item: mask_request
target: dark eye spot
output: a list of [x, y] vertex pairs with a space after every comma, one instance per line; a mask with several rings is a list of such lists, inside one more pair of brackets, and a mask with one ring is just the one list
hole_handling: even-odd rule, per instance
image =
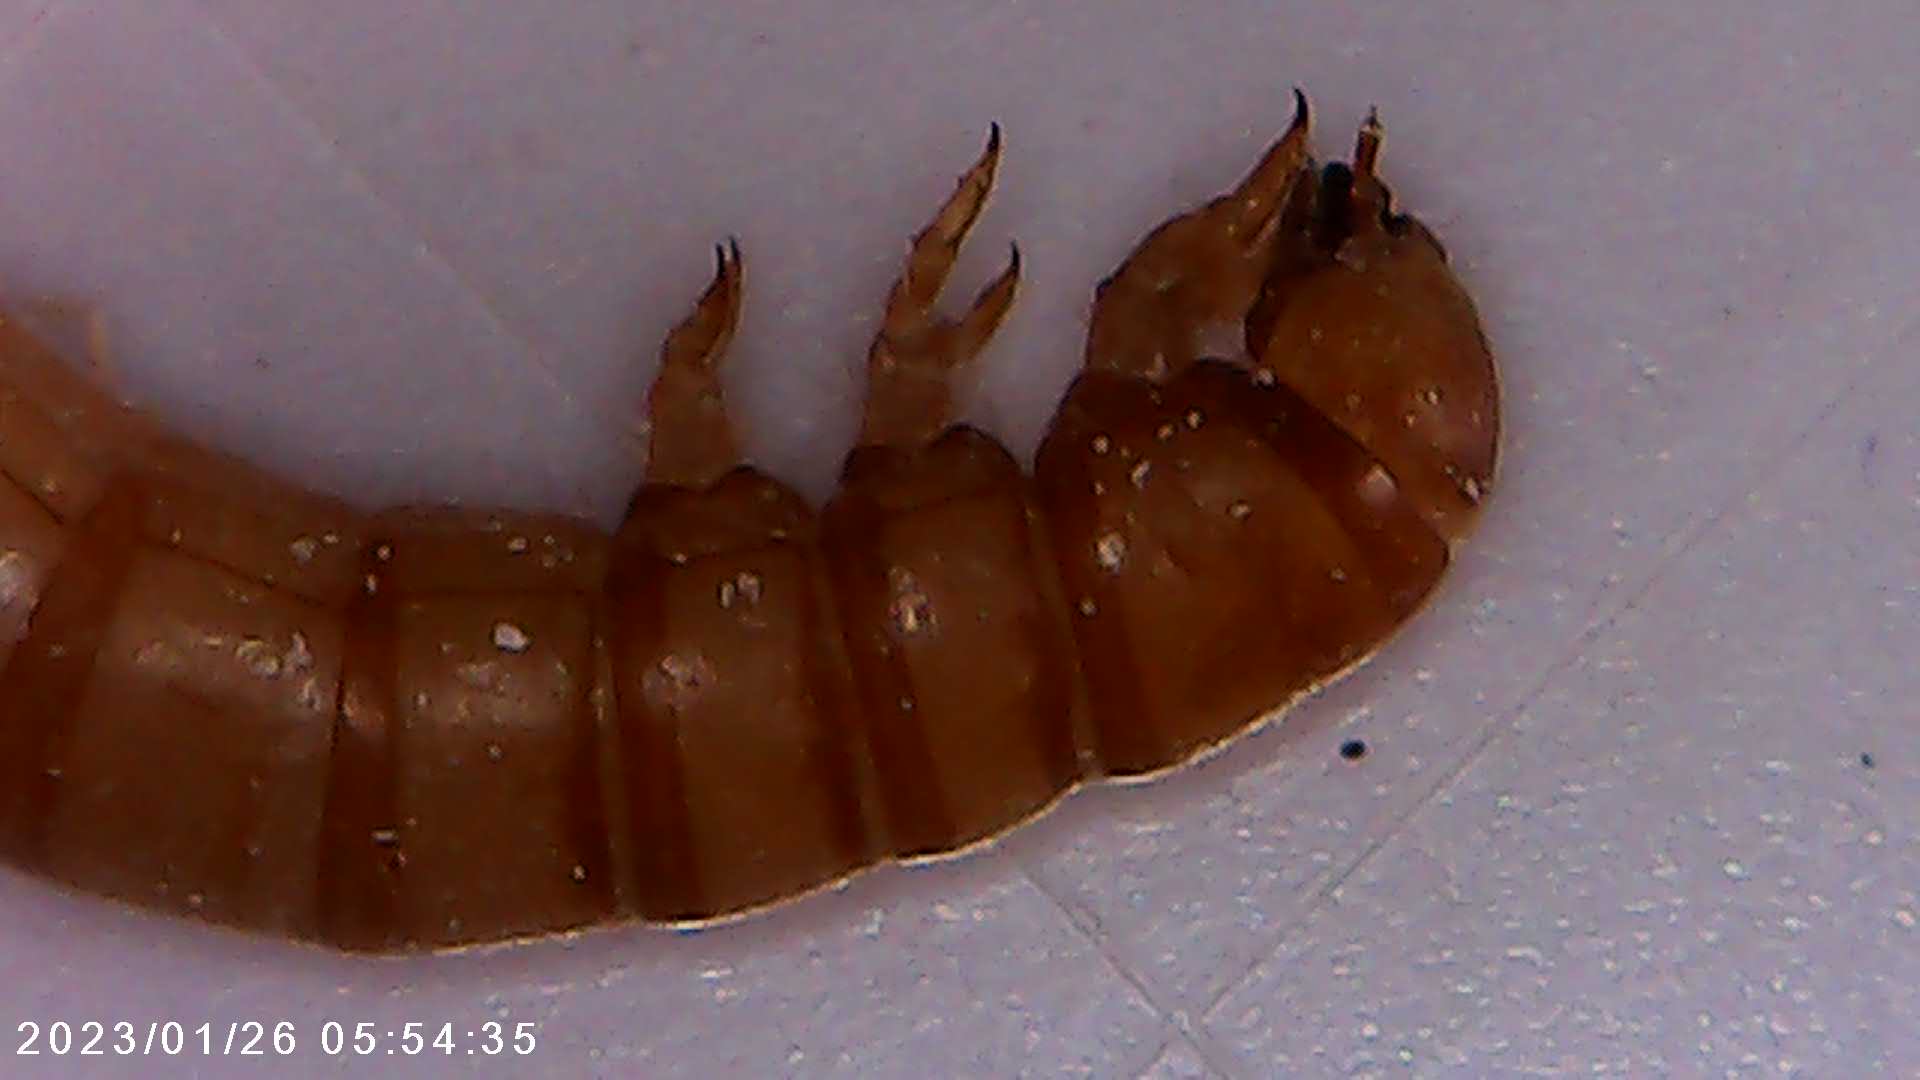
[[1862, 752], [1859, 756], [1860, 763], [1864, 768], [1871, 769], [1875, 767], [1875, 758], [1871, 752]]
[[1342, 758], [1348, 761], [1357, 761], [1364, 757], [1368, 751], [1367, 744], [1362, 740], [1355, 739], [1344, 742], [1339, 749], [1339, 753]]

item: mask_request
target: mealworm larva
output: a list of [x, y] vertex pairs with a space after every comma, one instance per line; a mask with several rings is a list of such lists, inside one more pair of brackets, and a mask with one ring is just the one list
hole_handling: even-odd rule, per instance
[[[0, 857], [76, 887], [229, 925], [367, 951], [458, 946], [624, 921], [702, 924], [832, 885], [877, 862], [946, 855], [994, 839], [1090, 781], [1163, 773], [1263, 722], [1367, 658], [1426, 601], [1487, 500], [1498, 450], [1498, 379], [1474, 309], [1429, 231], [1395, 210], [1377, 171], [1383, 129], [1369, 116], [1351, 163], [1313, 164], [1303, 95], [1292, 124], [1234, 189], [1152, 231], [1097, 292], [1085, 357], [1028, 472], [989, 434], [955, 422], [950, 376], [982, 351], [1014, 303], [1020, 252], [956, 318], [936, 309], [953, 262], [986, 203], [1001, 154], [1000, 129], [914, 243], [870, 350], [863, 430], [832, 499], [818, 511], [776, 479], [740, 463], [717, 376], [740, 313], [744, 268], [737, 243], [721, 246], [712, 283], [666, 342], [650, 402], [647, 476], [612, 536], [573, 518], [498, 510], [398, 509], [368, 515], [191, 444], [115, 401], [12, 321], [0, 321]], [[1244, 327], [1245, 360], [1204, 356], [1220, 325]]]

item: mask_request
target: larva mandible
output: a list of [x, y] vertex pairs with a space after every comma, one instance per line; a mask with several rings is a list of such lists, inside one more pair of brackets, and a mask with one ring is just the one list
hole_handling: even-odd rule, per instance
[[[1303, 94], [1292, 125], [1234, 190], [1155, 229], [1096, 294], [1084, 368], [1068, 390], [1029, 474], [990, 435], [952, 421], [948, 375], [982, 349], [1014, 301], [1019, 254], [957, 320], [934, 310], [947, 274], [992, 187], [1000, 133], [916, 240], [871, 349], [863, 435], [823, 511], [739, 460], [715, 378], [742, 300], [742, 258], [724, 246], [714, 281], [668, 341], [648, 405], [654, 422], [647, 478], [614, 536], [574, 519], [504, 511], [404, 509], [366, 515], [180, 439], [107, 396], [11, 320], [0, 326], [0, 775], [0, 851], [9, 862], [91, 892], [356, 951], [459, 946], [627, 920], [697, 924], [808, 893], [878, 862], [950, 853], [1003, 834], [1088, 781], [1164, 772], [1274, 715], [1365, 659], [1426, 600], [1490, 490], [1498, 442], [1498, 379], [1473, 306], [1426, 228], [1397, 212], [1375, 171], [1383, 130], [1369, 117], [1351, 164], [1314, 165]], [[1210, 360], [1201, 350], [1221, 326], [1244, 334], [1247, 360]]]

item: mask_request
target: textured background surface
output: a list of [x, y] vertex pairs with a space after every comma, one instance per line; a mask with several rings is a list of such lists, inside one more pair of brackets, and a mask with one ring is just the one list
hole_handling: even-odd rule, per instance
[[[1000, 119], [1010, 153], [961, 285], [982, 279], [1017, 235], [1029, 257], [1029, 287], [972, 396], [971, 415], [1029, 453], [1076, 361], [1090, 288], [1153, 222], [1233, 181], [1287, 119], [1290, 84], [1314, 94], [1320, 150], [1341, 153], [1369, 103], [1388, 119], [1388, 180], [1445, 239], [1481, 303], [1507, 378], [1510, 436], [1502, 489], [1444, 599], [1361, 674], [1227, 755], [1154, 787], [1086, 795], [989, 854], [939, 868], [885, 872], [733, 930], [687, 935], [631, 931], [467, 956], [364, 963], [154, 920], [0, 874], [0, 1011], [11, 1054], [20, 1020], [295, 1020], [304, 1044], [290, 1075], [346, 1075], [314, 1050], [321, 1021], [537, 1022], [540, 1050], [501, 1073], [968, 1075], [1587, 1072], [1920, 1073], [1920, 769], [1914, 700], [1920, 695], [1920, 225], [1920, 86], [1911, 0], [1815, 9], [1798, 3], [1392, 5], [1013, 3], [338, 0], [0, 0], [0, 277], [10, 301], [53, 296], [101, 305], [126, 391], [209, 438], [321, 485], [376, 501], [444, 496], [614, 515], [638, 472], [631, 418], [661, 333], [704, 283], [712, 241], [738, 232], [748, 253], [748, 311], [731, 381], [758, 459], [820, 496], [853, 432], [857, 366], [904, 243]], [[254, 1076], [262, 1063], [190, 1057], [175, 1066]], [[145, 1071], [147, 1063], [91, 1058], [79, 1074]], [[1358, 765], [1333, 752], [1349, 736], [1374, 748]], [[466, 1060], [409, 1063], [451, 1076]]]

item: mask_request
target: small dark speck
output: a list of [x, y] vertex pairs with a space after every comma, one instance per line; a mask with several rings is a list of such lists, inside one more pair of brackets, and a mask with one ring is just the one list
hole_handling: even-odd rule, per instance
[[1348, 761], [1357, 761], [1364, 757], [1368, 751], [1367, 744], [1362, 740], [1355, 739], [1344, 742], [1339, 749], [1339, 753], [1342, 758]]
[[1875, 767], [1875, 758], [1871, 752], [1862, 752], [1859, 756], [1859, 760], [1862, 767], [1867, 769], [1871, 769]]
[[253, 360], [254, 366], [261, 370], [269, 370], [272, 366], [270, 360], [264, 355], [257, 355]]
[[1732, 318], [1735, 310], [1733, 306], [1729, 305], [1725, 305], [1721, 309], [1724, 317]]
[[1878, 444], [1877, 433], [1870, 433], [1862, 440], [1860, 452], [1860, 467], [1863, 480], [1870, 488], [1874, 482], [1872, 473], [1874, 459], [1877, 453]]

